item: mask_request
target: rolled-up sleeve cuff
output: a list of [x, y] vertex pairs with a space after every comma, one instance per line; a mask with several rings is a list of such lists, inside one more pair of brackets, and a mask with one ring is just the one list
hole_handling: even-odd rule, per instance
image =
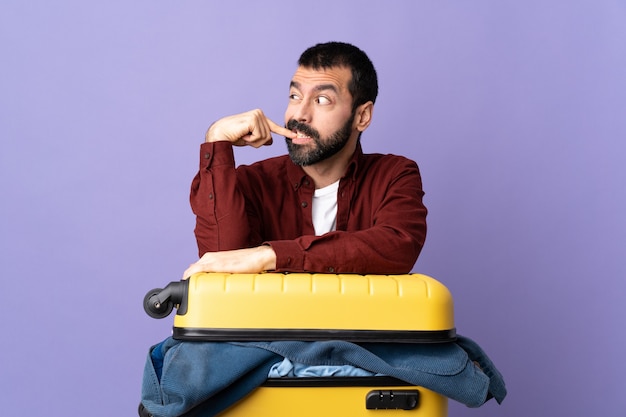
[[279, 241], [274, 241], [264, 242], [264, 244], [271, 246], [276, 254], [276, 272], [295, 272], [304, 271], [304, 252], [298, 243], [292, 240], [281, 240]]
[[213, 166], [228, 165], [234, 165], [234, 156], [232, 144], [226, 141], [219, 141], [217, 142], [206, 142], [200, 145], [200, 169], [207, 169]]

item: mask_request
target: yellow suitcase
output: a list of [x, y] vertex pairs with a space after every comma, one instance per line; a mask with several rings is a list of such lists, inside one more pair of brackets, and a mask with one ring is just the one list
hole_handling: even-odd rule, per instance
[[[251, 274], [201, 273], [183, 281], [173, 282], [163, 289], [155, 289], [146, 294], [143, 307], [149, 315], [156, 318], [167, 317], [176, 306], [173, 330], [173, 338], [191, 341], [343, 340], [352, 342], [439, 343], [454, 341], [456, 337], [452, 297], [446, 287], [431, 277], [419, 274], [387, 275], [280, 274], [276, 273]], [[337, 377], [333, 378], [274, 378], [219, 415], [227, 417], [273, 417], [368, 416], [447, 417], [447, 398], [422, 387], [414, 387], [388, 377], [362, 377], [354, 378]]]

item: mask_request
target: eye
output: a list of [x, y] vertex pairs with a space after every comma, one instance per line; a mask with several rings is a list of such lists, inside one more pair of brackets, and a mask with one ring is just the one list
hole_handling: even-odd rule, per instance
[[324, 105], [330, 104], [331, 102], [331, 101], [328, 97], [324, 96], [320, 96], [316, 98], [316, 102], [319, 104]]
[[301, 98], [295, 93], [290, 93], [289, 95], [289, 99], [292, 100], [298, 100]]

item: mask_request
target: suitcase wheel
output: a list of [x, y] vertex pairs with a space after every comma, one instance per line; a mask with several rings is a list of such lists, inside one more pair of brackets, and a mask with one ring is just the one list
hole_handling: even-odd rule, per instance
[[163, 301], [160, 300], [159, 295], [162, 293], [163, 289], [158, 288], [149, 291], [144, 298], [143, 304], [145, 312], [151, 317], [154, 318], [159, 319], [167, 317], [173, 310], [174, 304], [172, 300], [168, 298], [167, 300]]

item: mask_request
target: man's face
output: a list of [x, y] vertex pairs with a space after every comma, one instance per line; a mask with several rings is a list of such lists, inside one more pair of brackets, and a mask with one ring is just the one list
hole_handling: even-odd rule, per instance
[[293, 162], [302, 166], [308, 166], [327, 159], [341, 151], [352, 137], [359, 135], [353, 125], [354, 115], [352, 108], [352, 97], [348, 89], [348, 84], [351, 79], [351, 71], [344, 67], [336, 67], [324, 70], [316, 70], [299, 67], [294, 75], [290, 85], [289, 102], [285, 115], [285, 126], [298, 134], [294, 139], [286, 138], [289, 154]]

